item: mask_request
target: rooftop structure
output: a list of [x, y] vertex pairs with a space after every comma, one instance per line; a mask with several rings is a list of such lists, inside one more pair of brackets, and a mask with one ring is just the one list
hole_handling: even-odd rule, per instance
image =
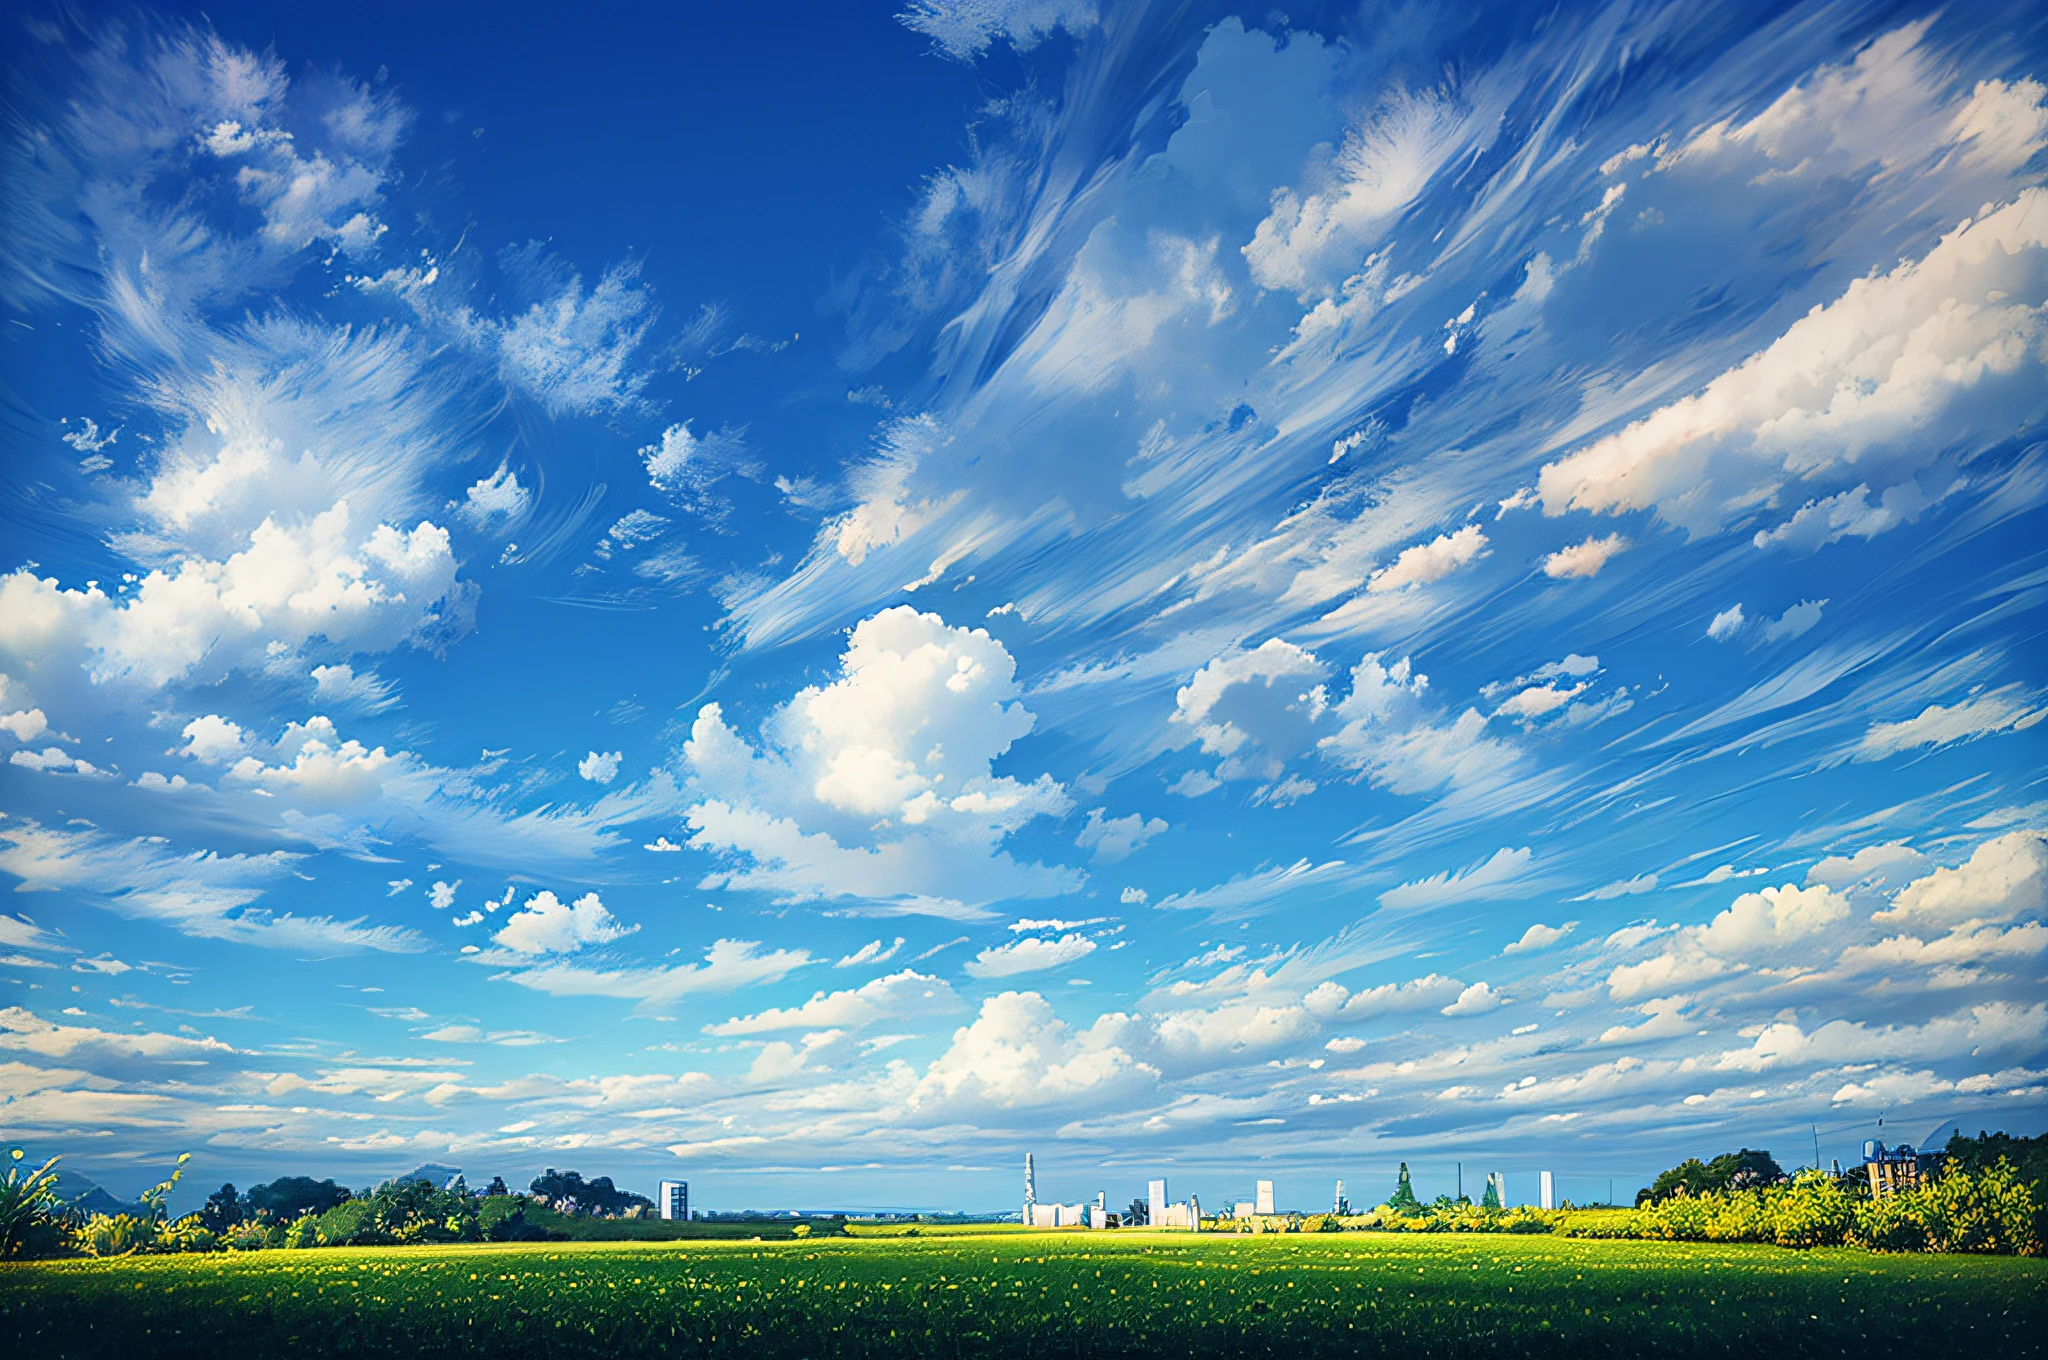
[[1864, 1143], [1864, 1160], [1874, 1198], [1881, 1198], [1900, 1191], [1913, 1189], [1935, 1175], [1945, 1154], [1938, 1152], [1918, 1152], [1910, 1143], [1888, 1148], [1880, 1141], [1873, 1139]]

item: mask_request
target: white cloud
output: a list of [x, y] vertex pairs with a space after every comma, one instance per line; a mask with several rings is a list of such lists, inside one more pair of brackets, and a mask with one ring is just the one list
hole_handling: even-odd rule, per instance
[[1254, 650], [1229, 652], [1205, 664], [1177, 694], [1172, 722], [1189, 727], [1204, 753], [1223, 756], [1213, 775], [1218, 780], [1279, 778], [1287, 761], [1314, 746], [1316, 725], [1327, 705], [1322, 683], [1330, 669], [1311, 652], [1276, 637]]
[[365, 650], [387, 650], [447, 621], [456, 588], [456, 565], [446, 532], [425, 520], [409, 532], [382, 523], [358, 537], [346, 501], [290, 527], [267, 518], [246, 538], [247, 547], [222, 561], [187, 556], [172, 569], [152, 569], [130, 593], [117, 601], [96, 588], [69, 591], [24, 569], [0, 578], [0, 654], [34, 670], [51, 663], [60, 673], [75, 663], [96, 683], [124, 681], [155, 688], [182, 679], [212, 679], [267, 657], [273, 642], [293, 649], [316, 638]]
[[790, 900], [853, 899], [867, 909], [974, 917], [989, 900], [1057, 896], [1078, 888], [1081, 877], [1070, 870], [1018, 863], [1000, 846], [1003, 839], [1039, 816], [1063, 816], [1072, 806], [1064, 788], [1046, 775], [1029, 784], [990, 772], [990, 764], [1033, 727], [1007, 650], [984, 630], [948, 627], [940, 617], [901, 606], [868, 618], [852, 631], [837, 681], [800, 692], [765, 723], [766, 748], [758, 751], [727, 726], [720, 705], [700, 709], [683, 752], [698, 801], [688, 812], [693, 846], [737, 858], [741, 866], [706, 878], [705, 886], [766, 890]]
[[1387, 983], [1354, 993], [1332, 979], [1321, 982], [1303, 997], [1302, 1004], [1308, 1013], [1326, 1021], [1360, 1021], [1383, 1015], [1425, 1010], [1442, 1010], [1447, 1006], [1455, 1006], [1468, 989], [1460, 980], [1432, 973], [1405, 983]]
[[257, 904], [270, 886], [291, 874], [300, 857], [285, 852], [227, 856], [205, 851], [181, 855], [148, 838], [120, 841], [91, 830], [18, 823], [0, 829], [0, 869], [23, 880], [17, 891], [63, 891], [96, 900], [121, 915], [158, 921], [182, 933], [201, 938], [234, 940], [275, 948], [334, 951], [370, 949], [391, 952], [419, 952], [429, 942], [406, 928], [274, 912]]
[[1098, 947], [1095, 941], [1079, 934], [1067, 934], [1054, 939], [1031, 937], [1021, 938], [1010, 943], [981, 950], [964, 968], [971, 976], [982, 978], [1005, 977], [1062, 967], [1094, 952]]
[[1519, 896], [1533, 855], [1527, 847], [1516, 849], [1503, 847], [1488, 858], [1455, 871], [1443, 871], [1423, 879], [1402, 884], [1381, 894], [1379, 900], [1382, 907], [1393, 911], [1412, 910], [1461, 902]]
[[560, 996], [602, 996], [635, 1000], [641, 1012], [656, 1013], [688, 996], [733, 991], [747, 986], [776, 981], [815, 962], [807, 950], [765, 949], [757, 942], [720, 938], [709, 947], [701, 964], [607, 970], [553, 961], [525, 967], [524, 962], [487, 954], [476, 956], [479, 962], [503, 964], [511, 961], [516, 966], [496, 976], [543, 993]]
[[1079, 38], [1100, 23], [1096, 0], [911, 0], [908, 8], [897, 17], [905, 26], [932, 39], [939, 49], [959, 61], [970, 61], [1000, 38], [1019, 52], [1030, 50], [1058, 30]]
[[80, 757], [76, 757], [58, 747], [48, 747], [40, 752], [29, 750], [16, 750], [9, 757], [10, 764], [46, 773], [71, 774], [91, 777], [102, 773], [90, 762]]
[[1965, 863], [1954, 868], [1938, 868], [1900, 890], [1889, 909], [1874, 914], [1875, 922], [1919, 926], [1951, 927], [1967, 922], [2000, 922], [2041, 911], [2048, 902], [2048, 843], [2039, 831], [2021, 831], [1998, 836], [1980, 844]]
[[229, 772], [227, 780], [293, 795], [308, 804], [338, 807], [361, 803], [379, 794], [386, 778], [401, 772], [407, 761], [390, 755], [382, 747], [366, 748], [358, 739], [341, 739], [333, 721], [318, 715], [303, 723], [291, 722], [269, 752], [276, 765], [254, 756], [244, 756]]
[[1636, 895], [1653, 891], [1659, 886], [1659, 876], [1653, 872], [1621, 880], [1612, 881], [1600, 887], [1574, 897], [1571, 901], [1607, 901], [1626, 896]]
[[704, 1026], [704, 1032], [713, 1036], [732, 1037], [799, 1029], [811, 1030], [834, 1029], [855, 1033], [883, 1021], [946, 1014], [960, 1010], [960, 1001], [945, 980], [907, 969], [876, 979], [859, 988], [827, 993], [820, 990], [800, 1006], [770, 1009], [751, 1015]]
[[1496, 715], [1533, 719], [1554, 711], [1568, 704], [1587, 689], [1587, 684], [1581, 683], [1566, 689], [1559, 689], [1552, 685], [1531, 686], [1518, 692], [1502, 703], [1495, 711]]
[[531, 494], [508, 464], [503, 462], [490, 476], [481, 479], [468, 488], [464, 500], [456, 509], [464, 518], [479, 528], [488, 528], [498, 520], [508, 524], [522, 519], [531, 503]]
[[1079, 848], [1092, 851], [1092, 862], [1105, 864], [1120, 861], [1169, 828], [1164, 820], [1156, 817], [1147, 821], [1140, 813], [1112, 819], [1105, 818], [1105, 810], [1100, 808], [1089, 811], [1087, 822], [1076, 838], [1075, 844]]
[[45, 714], [39, 707], [0, 715], [0, 731], [5, 731], [20, 742], [27, 743], [48, 730], [48, 722]]
[[872, 941], [849, 955], [840, 958], [834, 966], [838, 968], [852, 967], [887, 961], [899, 951], [905, 942], [904, 937], [897, 937], [886, 947], [881, 940]]
[[1285, 866], [1271, 866], [1238, 876], [1214, 887], [1169, 895], [1157, 904], [1159, 910], [1203, 911], [1219, 922], [1246, 919], [1263, 913], [1288, 893], [1311, 887], [1326, 887], [1340, 880], [1346, 868], [1343, 861], [1330, 861], [1319, 864], [1303, 859]]
[[1595, 577], [1613, 557], [1633, 546], [1629, 539], [1617, 533], [1601, 537], [1591, 537], [1547, 555], [1541, 564], [1545, 575], [1553, 579], [1583, 579]]
[[431, 906], [438, 910], [447, 910], [454, 905], [461, 880], [452, 883], [437, 881], [432, 884], [428, 892]]
[[1439, 723], [1423, 701], [1429, 678], [1414, 672], [1407, 657], [1387, 667], [1375, 652], [1364, 657], [1351, 673], [1352, 689], [1331, 711], [1342, 726], [1318, 743], [1325, 757], [1360, 774], [1372, 783], [1401, 794], [1416, 795], [1439, 793], [1470, 796], [1506, 788], [1523, 766], [1523, 758], [1514, 746], [1486, 735], [1486, 718], [1470, 707], [1448, 724]]
[[224, 764], [239, 758], [243, 753], [246, 744], [245, 733], [239, 725], [218, 715], [207, 715], [193, 720], [182, 729], [184, 744], [179, 753], [209, 764]]
[[1149, 900], [1149, 895], [1146, 890], [1140, 887], [1125, 887], [1120, 894], [1120, 903], [1124, 905], [1145, 905]]
[[1663, 952], [1643, 962], [1615, 967], [1607, 983], [1614, 1000], [1625, 1001], [1650, 993], [1663, 994], [1681, 986], [1719, 976], [1783, 954], [1790, 947], [1850, 918], [1849, 902], [1826, 884], [1807, 887], [1788, 884], [1743, 894], [1705, 925], [1685, 928]]
[[622, 752], [602, 753], [592, 750], [577, 765], [578, 774], [585, 780], [607, 786], [616, 779], [623, 757]]
[[348, 663], [315, 666], [310, 673], [315, 683], [314, 697], [319, 702], [332, 705], [350, 705], [366, 712], [379, 712], [394, 706], [397, 702], [392, 685], [380, 679], [372, 672], [357, 673]]
[[1336, 282], [1357, 272], [1381, 237], [1445, 166], [1463, 153], [1489, 142], [1494, 128], [1489, 117], [1444, 94], [1400, 91], [1390, 96], [1366, 123], [1351, 130], [1323, 173], [1327, 186], [1304, 195], [1286, 187], [1273, 193], [1269, 213], [1242, 250], [1254, 280], [1261, 288], [1293, 291], [1305, 296], [1330, 290]]
[[1819, 622], [1826, 599], [1802, 601], [1788, 608], [1777, 619], [1766, 622], [1763, 628], [1763, 639], [1768, 643], [1795, 639], [1808, 631]]
[[1867, 847], [1850, 856], [1828, 856], [1811, 866], [1806, 876], [1807, 884], [1822, 884], [1839, 889], [1849, 889], [1858, 885], [1882, 888], [1916, 877], [1924, 871], [1928, 862], [1925, 856], [1901, 841]]
[[1486, 1013], [1507, 1003], [1508, 999], [1497, 992], [1486, 982], [1478, 982], [1464, 988], [1455, 1001], [1440, 1010], [1444, 1016], [1461, 1017]]
[[1763, 1028], [1750, 1048], [1725, 1052], [1718, 1061], [1719, 1068], [1759, 1072], [1790, 1066], [1820, 1066], [1910, 1060], [1934, 1060], [1997, 1052], [2038, 1053], [2048, 1037], [2048, 1002], [2025, 1006], [1996, 1000], [1919, 1025], [1877, 1027], [1854, 1021], [1833, 1020], [1808, 1033], [1794, 1020], [1779, 1021]]
[[495, 342], [500, 377], [511, 387], [528, 393], [552, 415], [589, 414], [629, 409], [637, 404], [646, 376], [634, 369], [634, 357], [654, 317], [654, 306], [645, 288], [639, 285], [637, 264], [614, 265], [586, 295], [580, 275], [567, 277], [557, 295], [536, 303], [501, 326], [476, 325]]
[[1044, 1108], [1086, 1103], [1092, 1107], [1153, 1089], [1159, 1071], [1140, 1061], [1119, 1043], [1131, 1025], [1124, 1015], [1104, 1015], [1087, 1029], [1076, 1032], [1056, 1017], [1048, 1003], [1035, 992], [1007, 992], [985, 1000], [974, 1022], [955, 1031], [951, 1045], [918, 1082], [911, 1099], [914, 1108], [986, 1105], [1002, 1108]]
[[1467, 525], [1450, 534], [1442, 535], [1428, 543], [1405, 549], [1393, 564], [1372, 574], [1367, 586], [1369, 593], [1383, 593], [1431, 583], [1443, 579], [1486, 554], [1488, 540], [1477, 525]]
[[1738, 603], [1728, 609], [1715, 614], [1707, 629], [1707, 636], [1714, 641], [1724, 641], [1742, 629], [1745, 623], [1742, 604]]
[[638, 930], [638, 926], [626, 927], [613, 918], [594, 891], [568, 904], [561, 902], [552, 891], [543, 890], [526, 901], [492, 937], [493, 942], [520, 955], [562, 954], [575, 952], [587, 945], [607, 943]]
[[1504, 955], [1543, 950], [1562, 940], [1576, 928], [1578, 921], [1567, 921], [1562, 926], [1553, 927], [1538, 923], [1532, 923], [1520, 938], [1503, 948]]
[[[1546, 515], [1577, 509], [1609, 513], [1648, 509], [1697, 533], [1711, 531], [1749, 508], [1825, 479], [1903, 487], [1913, 471], [1951, 447], [1973, 452], [2040, 417], [2048, 288], [2048, 192], [2027, 188], [2015, 200], [1957, 228], [1917, 261], [1904, 261], [1889, 273], [1855, 280], [1838, 299], [1797, 320], [1770, 346], [1688, 396], [1544, 468], [1539, 483]], [[1899, 521], [1889, 514], [1833, 533], [1873, 533]]]
[[1935, 747], [2006, 731], [2025, 731], [2048, 716], [2048, 707], [2034, 707], [2036, 696], [2025, 685], [2013, 684], [1972, 696], [1952, 706], [1930, 705], [1914, 718], [1888, 723], [1873, 723], [1855, 751], [1854, 760], [1875, 760], [1922, 747]]

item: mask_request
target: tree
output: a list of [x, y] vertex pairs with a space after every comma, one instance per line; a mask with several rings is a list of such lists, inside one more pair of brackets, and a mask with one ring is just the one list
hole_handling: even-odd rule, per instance
[[510, 1193], [506, 1183], [502, 1177], [494, 1175], [491, 1180], [485, 1192], [487, 1196], [505, 1196]]
[[233, 1183], [226, 1183], [207, 1199], [200, 1212], [201, 1224], [217, 1235], [222, 1234], [243, 1220], [244, 1208]]
[[1406, 1163], [1402, 1162], [1399, 1167], [1396, 1189], [1388, 1202], [1388, 1206], [1402, 1213], [1415, 1214], [1423, 1213], [1423, 1206], [1414, 1193], [1409, 1169]]
[[1649, 1188], [1637, 1195], [1637, 1206], [1659, 1203], [1675, 1197], [1698, 1197], [1705, 1194], [1755, 1188], [1783, 1183], [1786, 1179], [1784, 1172], [1768, 1151], [1745, 1149], [1722, 1155], [1705, 1164], [1694, 1157], [1660, 1174]]
[[249, 1216], [275, 1223], [292, 1223], [306, 1213], [321, 1214], [352, 1198], [352, 1191], [330, 1179], [318, 1181], [306, 1176], [289, 1176], [251, 1187], [243, 1197], [243, 1205]]

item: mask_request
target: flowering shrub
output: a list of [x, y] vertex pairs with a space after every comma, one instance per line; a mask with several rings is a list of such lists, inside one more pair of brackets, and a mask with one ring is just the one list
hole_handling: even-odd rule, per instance
[[1617, 1221], [1571, 1224], [1558, 1230], [1565, 1236], [1720, 1242], [1759, 1242], [1800, 1249], [1848, 1244], [1888, 1251], [1980, 1252], [2037, 1255], [2043, 1251], [2033, 1187], [2021, 1180], [2009, 1162], [2001, 1161], [1979, 1175], [1958, 1169], [1914, 1189], [1873, 1200], [1857, 1201], [1829, 1176], [1814, 1171], [1802, 1172], [1788, 1184], [1691, 1196], [1681, 1195], [1646, 1205]]

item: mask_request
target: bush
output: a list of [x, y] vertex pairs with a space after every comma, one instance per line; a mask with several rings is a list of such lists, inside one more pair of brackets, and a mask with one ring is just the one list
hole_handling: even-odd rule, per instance
[[1723, 1242], [1758, 1242], [1799, 1249], [1847, 1244], [1888, 1251], [1982, 1252], [2041, 1255], [2040, 1213], [2033, 1187], [2022, 1181], [2009, 1162], [2002, 1160], [1978, 1176], [1958, 1167], [1914, 1189], [1878, 1199], [1858, 1199], [1833, 1178], [1816, 1171], [1802, 1172], [1789, 1184], [1671, 1198], [1647, 1204], [1617, 1221], [1567, 1225], [1559, 1231], [1568, 1236]]
[[21, 1166], [25, 1153], [19, 1148], [10, 1151], [12, 1163], [4, 1180], [0, 1180], [0, 1260], [19, 1259], [52, 1254], [64, 1246], [66, 1224], [63, 1205], [55, 1189], [57, 1174], [54, 1169], [58, 1158], [52, 1157], [32, 1172]]
[[92, 1256], [104, 1258], [131, 1255], [153, 1245], [157, 1236], [155, 1224], [144, 1217], [124, 1213], [115, 1215], [94, 1214], [74, 1233], [74, 1242], [78, 1249]]
[[162, 1228], [148, 1249], [169, 1253], [204, 1253], [223, 1249], [221, 1236], [208, 1226], [204, 1214], [194, 1213], [185, 1216]]
[[1946, 1174], [1915, 1188], [1856, 1206], [1856, 1239], [1877, 1250], [2042, 1255], [2044, 1250], [2037, 1187], [2023, 1180], [2013, 1164], [2002, 1156], [1986, 1170], [1975, 1174], [1962, 1166], [1952, 1166]]
[[310, 1210], [301, 1214], [282, 1229], [282, 1246], [289, 1249], [302, 1249], [320, 1246], [317, 1226], [320, 1215]]

